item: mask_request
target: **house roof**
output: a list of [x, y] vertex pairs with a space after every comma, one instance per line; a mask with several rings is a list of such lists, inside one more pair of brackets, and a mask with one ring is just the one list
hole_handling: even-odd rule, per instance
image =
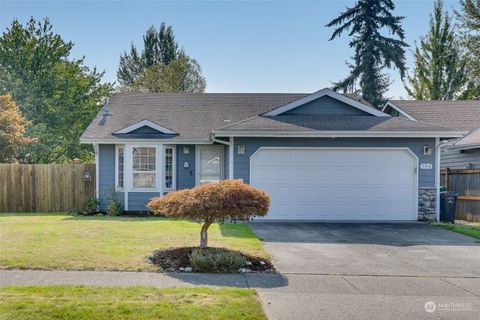
[[110, 115], [106, 117], [105, 122], [101, 111], [84, 132], [81, 140], [106, 139], [120, 138], [112, 133], [146, 119], [178, 133], [172, 140], [208, 140], [212, 129], [221, 127], [227, 124], [242, 120], [263, 113], [301, 98], [308, 94], [286, 94], [240, 93], [230, 94], [216, 93], [196, 94], [162, 93], [115, 93], [109, 101], [109, 111]]
[[471, 148], [479, 148], [480, 146], [480, 129], [478, 129], [461, 139], [454, 144], [460, 148], [466, 149]]
[[[418, 132], [453, 132], [453, 130], [400, 119], [393, 119], [388, 116], [377, 117], [373, 116], [310, 116], [279, 115], [275, 118], [259, 116], [268, 112], [315, 94], [295, 93], [291, 94], [279, 93], [214, 93], [198, 94], [176, 93], [115, 93], [109, 101], [109, 113], [105, 116], [102, 110], [84, 132], [80, 140], [85, 143], [98, 142], [112, 143], [126, 139], [149, 139], [156, 138], [175, 143], [209, 143], [212, 132], [233, 132], [232, 128], [243, 130], [297, 131], [305, 133], [309, 131], [343, 131], [356, 132], [361, 131], [377, 133], [398, 131], [403, 132], [411, 131]], [[374, 108], [356, 95], [341, 95], [343, 100], [355, 107], [360, 103], [367, 108]], [[149, 122], [148, 128], [159, 127], [164, 128], [157, 134], [152, 134], [150, 130], [144, 130], [137, 124]], [[323, 92], [332, 91], [324, 88]], [[131, 128], [136, 129], [130, 133]]]
[[234, 133], [241, 135], [251, 135], [273, 133], [291, 134], [302, 133], [317, 133], [337, 131], [341, 131], [345, 134], [357, 132], [374, 133], [412, 133], [453, 132], [456, 130], [438, 126], [396, 117], [349, 116], [323, 116], [301, 115], [280, 115], [276, 116], [258, 116], [213, 130], [214, 133], [218, 136], [228, 135]]
[[480, 100], [463, 100], [443, 101], [435, 100], [431, 101], [421, 100], [390, 100], [389, 103], [400, 109], [414, 119], [420, 121], [446, 127], [463, 130], [470, 132], [480, 128]]

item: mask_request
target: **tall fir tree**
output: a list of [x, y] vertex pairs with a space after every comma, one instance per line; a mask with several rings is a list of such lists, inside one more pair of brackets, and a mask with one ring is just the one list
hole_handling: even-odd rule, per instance
[[459, 21], [461, 39], [460, 37], [460, 42], [464, 51], [463, 56], [466, 66], [468, 82], [466, 90], [462, 93], [460, 97], [466, 99], [476, 99], [480, 98], [480, 0], [460, 0], [461, 7], [460, 11], [456, 11], [456, 16]]
[[[349, 44], [355, 51], [352, 62], [346, 62], [350, 70], [350, 75], [341, 81], [334, 83], [334, 89], [349, 92], [355, 91], [357, 84], [360, 88], [363, 98], [379, 109], [385, 101], [383, 95], [388, 89], [390, 82], [389, 76], [382, 71], [386, 68], [397, 67], [403, 80], [405, 72], [405, 48], [409, 46], [404, 42], [405, 35], [401, 23], [404, 17], [392, 15], [395, 5], [392, 0], [360, 0], [352, 7], [347, 7], [345, 11], [328, 23], [326, 27], [336, 27], [330, 39], [331, 40], [341, 36], [343, 32], [348, 31], [351, 38]], [[381, 31], [388, 31], [390, 36], [383, 35]]]
[[407, 79], [409, 83], [406, 87], [408, 94], [413, 98], [420, 100], [448, 100], [456, 98], [461, 93], [465, 86], [467, 81], [465, 63], [461, 57], [461, 50], [455, 32], [451, 17], [449, 13], [443, 11], [443, 1], [437, 0], [434, 5], [434, 10], [430, 17], [430, 28], [428, 33], [420, 38], [420, 44], [416, 46], [414, 54], [415, 63], [412, 76]]
[[[154, 92], [204, 92], [206, 84], [205, 78], [202, 76], [200, 66], [196, 60], [188, 57], [175, 39], [172, 27], [162, 23], [158, 31], [152, 26], [148, 29], [143, 37], [143, 48], [141, 54], [132, 43], [129, 53], [124, 52], [120, 58], [120, 64], [117, 75], [122, 90], [127, 91]], [[175, 66], [169, 67], [170, 64], [175, 61]]]

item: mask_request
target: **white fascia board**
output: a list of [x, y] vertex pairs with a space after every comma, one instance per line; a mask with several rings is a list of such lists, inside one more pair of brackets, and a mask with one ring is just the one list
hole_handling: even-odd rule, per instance
[[231, 131], [227, 133], [218, 132], [214, 134], [217, 137], [327, 137], [331, 138], [342, 137], [374, 137], [378, 138], [387, 137], [410, 137], [414, 138], [419, 137], [445, 137], [454, 138], [463, 136], [464, 132], [439, 132], [441, 131], [425, 132], [421, 131], [417, 132], [413, 131], [407, 132], [377, 132], [355, 131], [324, 131], [320, 132], [316, 131], [308, 132], [246, 132], [240, 132]]
[[315, 100], [324, 96], [328, 96], [358, 109], [365, 112], [375, 116], [391, 116], [387, 114], [372, 107], [368, 106], [353, 99], [338, 93], [328, 88], [323, 89], [318, 91], [300, 99], [287, 104], [283, 106], [279, 107], [262, 115], [269, 116], [275, 116], [283, 113]]
[[213, 141], [208, 139], [202, 140], [183, 140], [177, 139], [173, 140], [161, 139], [121, 139], [117, 138], [109, 139], [84, 138], [83, 138], [79, 140], [81, 144], [150, 144], [165, 144], [169, 145], [184, 144], [213, 144]]
[[407, 119], [418, 122], [419, 121], [407, 113], [399, 107], [398, 107], [389, 101], [387, 101], [387, 102], [384, 107], [383, 106], [382, 112], [389, 106], [394, 109], [398, 111], [400, 114], [404, 115]]
[[177, 134], [177, 133], [167, 128], [145, 119], [141, 121], [114, 132], [114, 134], [125, 134], [140, 128], [144, 126], [147, 126], [160, 132], [167, 134]]

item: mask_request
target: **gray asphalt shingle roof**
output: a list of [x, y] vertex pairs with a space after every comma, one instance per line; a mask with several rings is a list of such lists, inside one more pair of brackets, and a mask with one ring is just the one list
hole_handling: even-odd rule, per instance
[[118, 93], [113, 95], [109, 102], [110, 114], [103, 125], [99, 125], [103, 117], [101, 111], [82, 135], [82, 139], [111, 139], [116, 137], [112, 133], [146, 119], [179, 133], [173, 140], [186, 139], [200, 139], [207, 140], [212, 129], [222, 127], [227, 124], [246, 119], [299, 99], [309, 94], [262, 94], [258, 93], [248, 94], [218, 94], [214, 93], [204, 94], [176, 94], [154, 93], [142, 94], [134, 93]]
[[[303, 116], [278, 116], [274, 118], [257, 116], [302, 98], [310, 94], [302, 93], [289, 94], [281, 93], [217, 93], [195, 94], [161, 93], [115, 93], [109, 101], [109, 116], [103, 117], [102, 110], [84, 132], [81, 138], [84, 141], [121, 139], [127, 136], [113, 134], [119, 130], [144, 120], [148, 120], [178, 133], [178, 135], [168, 137], [172, 142], [179, 141], [209, 141], [212, 130], [235, 124], [227, 130], [238, 128], [242, 130], [290, 130], [301, 131], [324, 130], [332, 131], [337, 130], [396, 131], [449, 131], [447, 129], [406, 120], [385, 117], [363, 116], [348, 117], [344, 116], [325, 116], [321, 117]], [[371, 106], [356, 95], [345, 95], [368, 106]], [[132, 135], [128, 138], [142, 138], [142, 135]], [[247, 121], [242, 120], [253, 118]]]
[[444, 132], [453, 131], [453, 129], [413, 121], [396, 117], [353, 116], [323, 116], [301, 115], [280, 115], [276, 116], [259, 116], [214, 130], [215, 133], [242, 132], [253, 132], [257, 131], [268, 132], [275, 132], [279, 131], [288, 132], [329, 131], [359, 131], [382, 132]]
[[456, 129], [465, 130], [471, 132], [479, 128], [480, 128], [480, 100], [464, 100], [442, 101], [410, 100], [390, 100], [389, 102], [401, 109], [414, 118], [419, 121]]

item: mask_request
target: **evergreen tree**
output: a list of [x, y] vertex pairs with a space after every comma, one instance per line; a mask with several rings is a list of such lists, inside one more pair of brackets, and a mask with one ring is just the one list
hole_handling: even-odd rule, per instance
[[463, 57], [466, 64], [466, 69], [468, 73], [468, 80], [467, 89], [462, 93], [461, 97], [467, 99], [480, 98], [480, 0], [460, 0], [461, 10], [456, 12], [456, 16], [460, 23], [461, 43], [464, 50], [464, 54]]
[[412, 76], [408, 78], [409, 85], [406, 86], [407, 91], [410, 96], [416, 99], [423, 100], [447, 100], [456, 98], [466, 85], [466, 72], [465, 63], [461, 58], [461, 50], [457, 41], [454, 28], [451, 17], [448, 13], [443, 11], [443, 4], [441, 0], [437, 0], [434, 5], [434, 12], [430, 16], [430, 30], [426, 35], [420, 38], [420, 45], [416, 45], [414, 54], [415, 64]]
[[[206, 82], [201, 73], [201, 69], [197, 61], [188, 57], [178, 44], [173, 33], [172, 27], [162, 23], [158, 31], [153, 26], [148, 29], [143, 37], [143, 42], [144, 48], [140, 54], [135, 46], [132, 44], [129, 53], [124, 52], [120, 58], [120, 64], [117, 75], [122, 90], [127, 91], [156, 92], [204, 92]], [[174, 66], [169, 67], [170, 63], [179, 61]]]
[[[382, 107], [384, 102], [383, 94], [387, 91], [390, 83], [389, 77], [381, 71], [385, 68], [397, 67], [403, 80], [405, 72], [405, 49], [408, 45], [404, 41], [404, 31], [400, 23], [404, 17], [394, 16], [391, 12], [396, 8], [392, 0], [359, 0], [354, 7], [347, 7], [345, 12], [328, 23], [326, 27], [336, 27], [330, 40], [340, 37], [343, 32], [348, 31], [351, 38], [349, 44], [355, 51], [352, 62], [347, 64], [350, 70], [350, 76], [334, 84], [334, 89], [352, 93], [359, 84], [363, 98], [378, 108]], [[390, 37], [382, 35], [381, 31], [390, 31]]]

